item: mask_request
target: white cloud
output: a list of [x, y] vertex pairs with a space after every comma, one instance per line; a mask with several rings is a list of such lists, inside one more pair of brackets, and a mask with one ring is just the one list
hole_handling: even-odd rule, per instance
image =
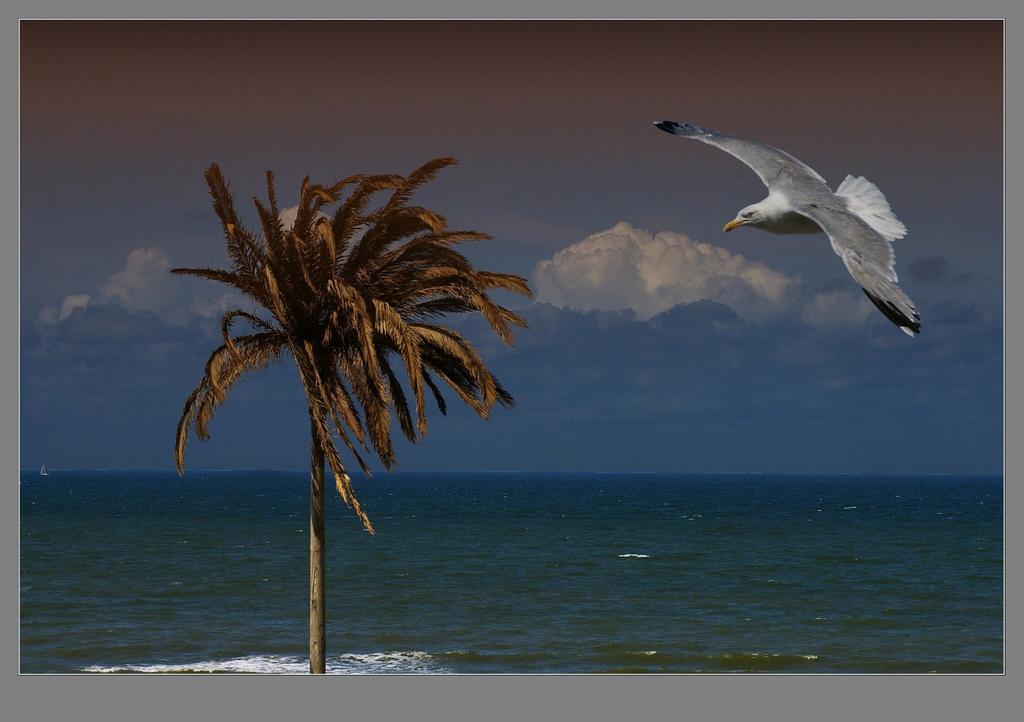
[[146, 311], [155, 312], [169, 305], [169, 297], [173, 292], [169, 284], [171, 264], [162, 251], [156, 248], [140, 248], [130, 251], [123, 268], [111, 275], [100, 287], [102, 298], [106, 301], [115, 303], [130, 311]]
[[89, 305], [91, 299], [89, 294], [72, 294], [65, 297], [61, 305], [58, 317], [58, 320], [63, 321], [77, 308], [83, 308]]
[[823, 329], [853, 328], [864, 325], [877, 311], [854, 285], [812, 293], [801, 286], [801, 281], [723, 248], [695, 241], [684, 234], [665, 231], [654, 234], [621, 221], [612, 228], [592, 235], [559, 251], [552, 258], [538, 263], [534, 271], [534, 281], [538, 300], [578, 310], [608, 310], [631, 309], [643, 320], [681, 303], [710, 300], [728, 305], [745, 318], [755, 320], [782, 313], [791, 314], [816, 327]]
[[[285, 229], [291, 229], [294, 225], [297, 215], [298, 207], [297, 205], [280, 211], [278, 217]], [[331, 217], [322, 211], [318, 211], [315, 217], [320, 218], [329, 218]]]
[[70, 294], [63, 299], [59, 309], [53, 306], [46, 306], [40, 310], [37, 316], [38, 322], [44, 325], [53, 325], [68, 318], [72, 312], [78, 308], [83, 308], [89, 305], [91, 298], [89, 294]]
[[665, 231], [654, 234], [622, 222], [612, 228], [595, 234], [556, 253], [551, 259], [540, 262], [533, 271], [538, 300], [579, 310], [632, 308], [640, 318], [646, 319], [677, 304], [707, 299], [727, 304], [745, 317], [758, 318], [777, 311], [790, 297], [798, 281], [768, 267], [722, 248], [695, 241], [684, 234]]
[[64, 297], [59, 309], [53, 306], [45, 306], [36, 317], [42, 325], [54, 325], [66, 319], [74, 310], [94, 303], [117, 306], [133, 312], [149, 312], [174, 325], [185, 326], [195, 318], [206, 319], [218, 316], [232, 307], [253, 305], [243, 301], [238, 293], [222, 285], [206, 281], [198, 283], [170, 273], [172, 264], [162, 250], [155, 248], [137, 248], [129, 253], [123, 266], [98, 285], [98, 292], [94, 294], [78, 293]]
[[58, 311], [55, 307], [47, 305], [40, 310], [37, 315], [37, 322], [42, 325], [52, 325], [58, 323]]

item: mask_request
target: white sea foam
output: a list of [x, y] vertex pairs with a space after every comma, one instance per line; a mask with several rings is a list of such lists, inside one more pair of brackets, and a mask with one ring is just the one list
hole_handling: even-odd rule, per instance
[[[83, 672], [106, 673], [224, 673], [249, 674], [307, 674], [309, 670], [309, 659], [301, 656], [265, 655], [249, 655], [251, 656], [217, 660], [206, 660], [188, 663], [146, 664], [133, 664], [109, 666], [95, 665], [82, 668]], [[328, 674], [443, 674], [451, 672], [433, 658], [430, 654], [420, 651], [395, 651], [361, 654], [346, 654], [328, 657], [326, 667]]]
[[807, 654], [803, 654], [789, 655], [780, 653], [764, 652], [746, 652], [737, 654], [735, 653], [727, 652], [720, 655], [725, 659], [733, 659], [741, 657], [760, 658], [772, 659], [797, 657], [809, 660], [815, 660], [819, 659], [819, 655]]
[[625, 554], [619, 554], [618, 557], [621, 558], [650, 558], [650, 555], [645, 554], [627, 553]]
[[857, 507], [855, 506], [846, 506], [845, 505], [844, 510], [848, 510], [857, 509]]

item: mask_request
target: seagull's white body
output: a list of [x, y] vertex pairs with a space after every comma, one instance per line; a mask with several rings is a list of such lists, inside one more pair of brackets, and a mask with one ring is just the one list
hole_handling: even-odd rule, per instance
[[823, 232], [820, 226], [805, 216], [793, 211], [793, 205], [784, 193], [770, 193], [768, 197], [751, 208], [757, 208], [763, 215], [763, 220], [754, 223], [746, 224], [772, 233], [788, 235], [797, 234], [819, 234]]
[[836, 254], [840, 256], [850, 274], [877, 308], [911, 337], [920, 331], [920, 317], [913, 303], [898, 285], [891, 243], [907, 234], [907, 229], [896, 217], [884, 195], [874, 184], [862, 177], [847, 176], [834, 193], [816, 171], [784, 151], [767, 145], [739, 139], [700, 127], [673, 121], [655, 122], [658, 128], [672, 134], [697, 140], [726, 151], [749, 166], [768, 188], [769, 194], [764, 200], [742, 209], [734, 220], [726, 224], [724, 231], [747, 225], [777, 234], [802, 234], [827, 233]]

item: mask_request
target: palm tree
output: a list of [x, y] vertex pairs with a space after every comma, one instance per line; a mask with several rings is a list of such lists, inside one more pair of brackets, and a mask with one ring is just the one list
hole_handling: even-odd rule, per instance
[[[229, 284], [264, 308], [263, 316], [239, 308], [225, 313], [221, 326], [223, 342], [210, 356], [200, 381], [185, 403], [177, 430], [175, 457], [178, 474], [183, 474], [185, 445], [191, 428], [205, 441], [212, 415], [234, 383], [247, 371], [260, 369], [288, 352], [295, 362], [305, 391], [311, 430], [310, 577], [310, 668], [313, 673], [325, 672], [324, 519], [324, 461], [330, 466], [338, 493], [372, 535], [374, 528], [359, 502], [331, 435], [333, 430], [366, 475], [371, 473], [361, 453], [373, 451], [388, 470], [396, 463], [389, 429], [392, 407], [403, 435], [414, 442], [428, 431], [424, 399], [429, 391], [442, 415], [447, 407], [437, 380], [444, 383], [483, 419], [496, 403], [511, 408], [513, 401], [466, 338], [436, 320], [446, 314], [480, 312], [503, 343], [512, 344], [512, 326], [525, 326], [524, 319], [490, 299], [490, 288], [531, 296], [525, 278], [479, 270], [453, 248], [457, 243], [489, 239], [476, 231], [449, 231], [444, 218], [431, 210], [408, 204], [413, 191], [456, 160], [438, 157], [407, 175], [353, 175], [327, 187], [303, 181], [293, 224], [285, 228], [277, 206], [272, 173], [267, 172], [267, 203], [254, 198], [261, 233], [248, 231], [239, 220], [228, 186], [215, 163], [205, 173], [215, 211], [223, 227], [232, 269], [176, 268], [171, 271]], [[370, 200], [379, 191], [390, 191], [390, 198], [371, 211]], [[232, 324], [244, 320], [252, 332], [233, 336]], [[346, 187], [351, 191], [331, 215], [323, 210], [340, 201]], [[400, 361], [409, 392], [402, 388]]]

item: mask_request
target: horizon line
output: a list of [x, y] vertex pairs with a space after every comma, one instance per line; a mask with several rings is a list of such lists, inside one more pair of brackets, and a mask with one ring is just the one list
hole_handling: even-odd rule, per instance
[[[629, 471], [611, 470], [546, 470], [490, 469], [440, 470], [432, 469], [405, 469], [392, 471], [378, 470], [369, 475], [357, 470], [351, 474], [367, 479], [377, 476], [393, 476], [397, 474], [577, 474], [664, 475], [670, 474], [681, 475], [784, 476], [846, 476], [933, 477], [946, 476], [1005, 477], [1004, 471], [992, 472], [898, 472], [876, 471], [854, 472], [846, 471], [725, 471], [693, 470], [689, 471], [671, 470], [648, 471], [642, 470]], [[192, 469], [191, 473], [207, 473], [211, 472], [228, 473], [261, 472], [290, 473], [309, 473], [309, 468], [272, 468], [268, 467], [222, 468], [212, 467]], [[157, 468], [59, 467], [49, 467], [48, 472], [72, 471], [77, 472], [89, 471], [100, 472], [154, 472], [178, 474], [173, 468]], [[35, 467], [20, 468], [19, 472], [38, 473]], [[187, 473], [180, 478], [186, 478]]]

